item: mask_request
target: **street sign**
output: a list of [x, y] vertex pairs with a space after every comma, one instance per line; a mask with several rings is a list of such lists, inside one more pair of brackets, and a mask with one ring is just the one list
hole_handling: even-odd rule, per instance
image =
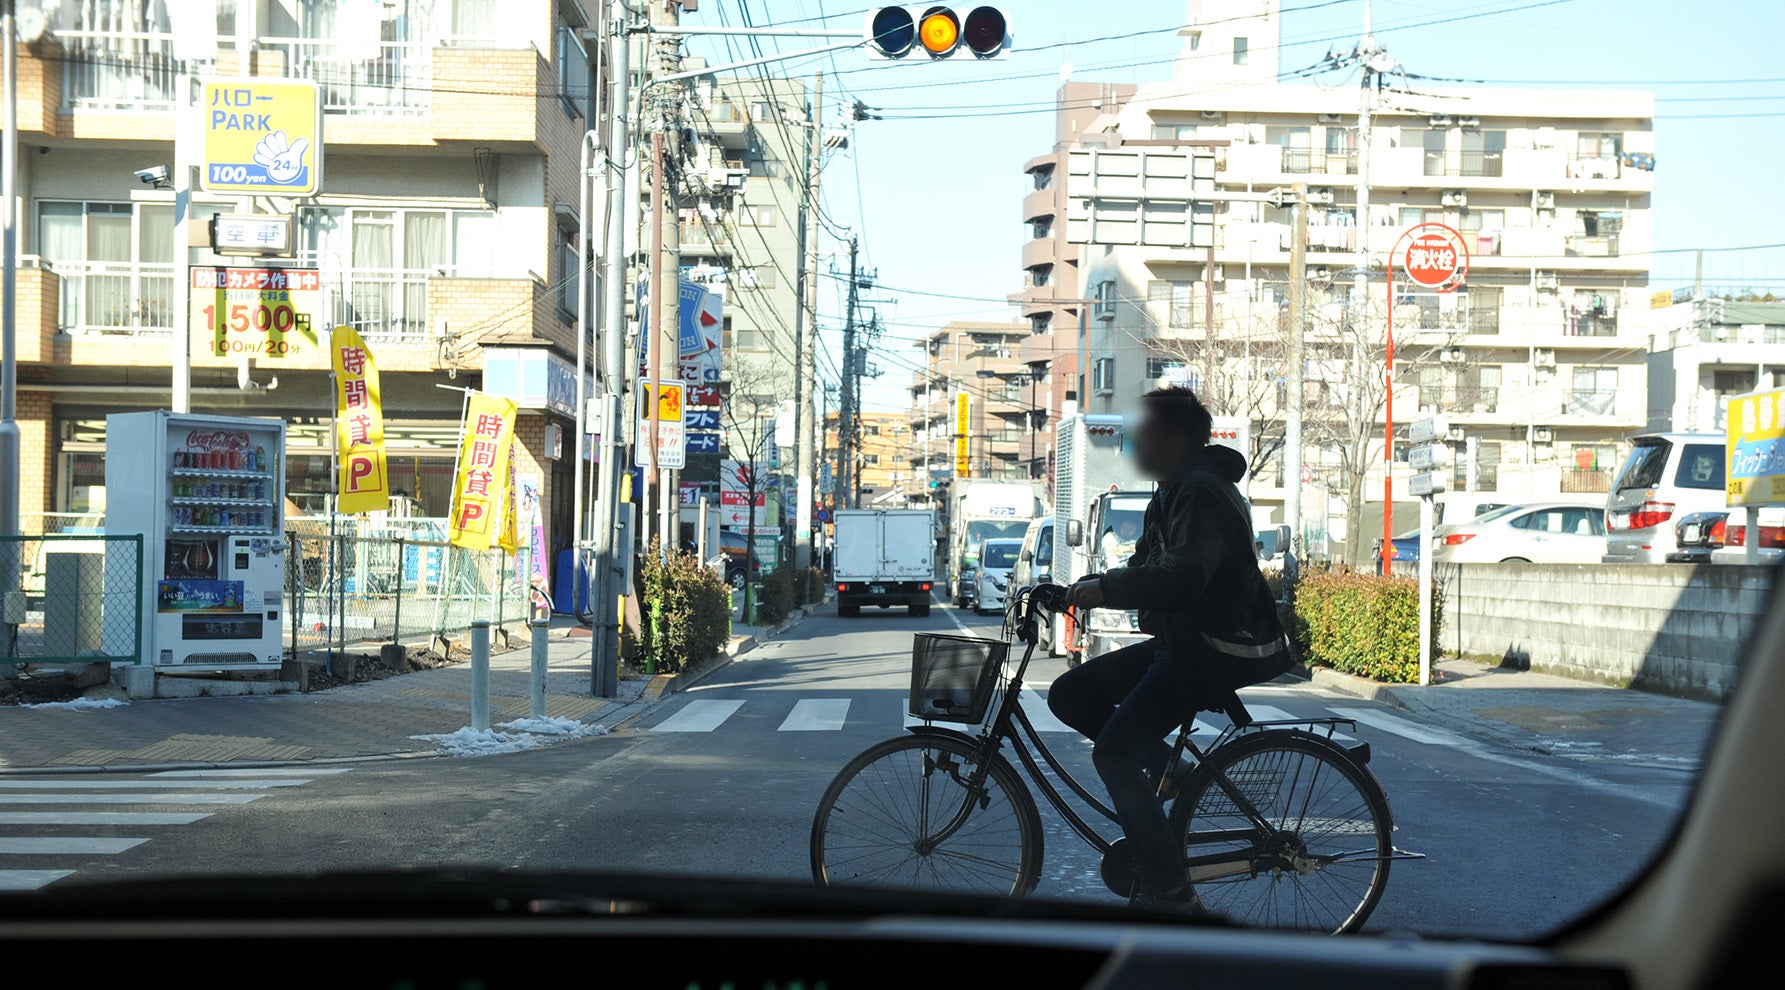
[[650, 451], [653, 429], [650, 417], [650, 405], [654, 394], [658, 409], [657, 440], [657, 468], [678, 470], [686, 467], [686, 434], [683, 419], [684, 382], [659, 381], [653, 385], [647, 383], [638, 405], [639, 412], [637, 434], [639, 441], [635, 446], [635, 465], [648, 468], [651, 463]]
[[1439, 442], [1410, 448], [1408, 452], [1409, 465], [1417, 471], [1430, 471], [1449, 467], [1452, 460], [1452, 448], [1446, 443]]
[[1444, 492], [1447, 488], [1448, 474], [1442, 471], [1428, 471], [1411, 476], [1409, 483], [1409, 493], [1415, 496], [1429, 496]]
[[1449, 226], [1438, 223], [1423, 223], [1411, 228], [1402, 235], [1400, 242], [1405, 244], [1397, 259], [1408, 279], [1420, 286], [1442, 292], [1452, 291], [1464, 281], [1469, 265], [1469, 252], [1461, 234]]
[[215, 357], [244, 356], [279, 359], [306, 352], [320, 345], [311, 325], [312, 314], [322, 310], [320, 273], [315, 269], [206, 267], [190, 268], [189, 313], [195, 337], [209, 339], [205, 351]]
[[1449, 425], [1447, 415], [1438, 414], [1426, 419], [1415, 421], [1409, 425], [1409, 441], [1416, 444], [1442, 439], [1448, 436]]
[[[1728, 505], [1760, 506], [1785, 504], [1785, 389], [1732, 397], [1729, 401], [1726, 430], [1726, 491]], [[1702, 482], [1697, 463], [1688, 465], [1693, 473], [1692, 483]], [[1686, 474], [1688, 466], [1683, 464], [1681, 473]]]
[[323, 152], [321, 103], [316, 85], [312, 82], [247, 78], [204, 81], [201, 186], [209, 193], [270, 195], [308, 197], [321, 189]]

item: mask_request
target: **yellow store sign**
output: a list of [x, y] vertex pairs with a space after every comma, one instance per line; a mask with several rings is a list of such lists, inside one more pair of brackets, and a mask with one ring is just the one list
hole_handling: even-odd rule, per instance
[[1785, 389], [1733, 397], [1729, 400], [1726, 431], [1726, 471], [1728, 505], [1762, 505], [1785, 504]]
[[321, 104], [315, 84], [299, 81], [248, 79], [206, 80], [201, 105], [204, 160], [200, 174], [203, 190], [214, 193], [310, 196], [321, 190], [323, 149]]

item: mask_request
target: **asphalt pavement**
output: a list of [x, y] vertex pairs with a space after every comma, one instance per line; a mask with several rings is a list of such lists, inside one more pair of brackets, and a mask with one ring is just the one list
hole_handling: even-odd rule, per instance
[[[895, 609], [848, 621], [827, 609], [703, 679], [696, 687], [608, 724], [611, 733], [547, 749], [470, 759], [415, 759], [330, 766], [0, 777], [0, 886], [14, 889], [174, 874], [259, 874], [441, 865], [584, 871], [617, 870], [807, 880], [811, 815], [828, 781], [856, 752], [903, 731], [912, 632], [961, 629], [992, 636], [998, 622], [939, 607], [922, 620]], [[1337, 715], [1355, 720], [1394, 808], [1396, 845], [1429, 858], [1394, 864], [1386, 893], [1368, 928], [1500, 937], [1537, 935], [1569, 920], [1613, 892], [1652, 857], [1689, 795], [1700, 744], [1714, 720], [1714, 707], [1611, 690], [1544, 701], [1561, 688], [1527, 680], [1469, 718], [1500, 720], [1503, 731], [1475, 731], [1470, 720], [1286, 680], [1241, 692], [1256, 717]], [[1096, 856], [1045, 806], [1046, 854], [1038, 896], [1114, 901], [1098, 879]], [[1045, 739], [1073, 773], [1096, 787], [1086, 744], [1047, 717], [1043, 698], [1063, 661], [1038, 659], [1028, 674], [1025, 701]], [[1205, 714], [1200, 739], [1220, 730], [1223, 718]], [[1547, 707], [1565, 716], [1544, 721], [1526, 709]]]

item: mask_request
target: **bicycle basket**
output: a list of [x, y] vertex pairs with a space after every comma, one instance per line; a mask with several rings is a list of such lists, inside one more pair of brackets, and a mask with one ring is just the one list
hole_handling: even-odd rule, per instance
[[982, 721], [996, 689], [998, 676], [1009, 649], [1006, 641], [940, 634], [917, 634], [914, 638], [909, 714], [922, 719], [974, 724]]

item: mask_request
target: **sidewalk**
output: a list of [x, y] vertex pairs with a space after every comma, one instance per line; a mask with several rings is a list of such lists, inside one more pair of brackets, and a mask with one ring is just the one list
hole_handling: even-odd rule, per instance
[[1365, 697], [1402, 709], [1419, 723], [1447, 728], [1521, 749], [1586, 760], [1606, 760], [1631, 765], [1686, 769], [1699, 764], [1722, 708], [1718, 705], [1532, 672], [1493, 667], [1466, 660], [1448, 659], [1435, 662], [1433, 683], [1427, 686], [1382, 684], [1316, 667], [1312, 681], [1316, 686]]
[[[436, 744], [412, 736], [453, 732], [470, 724], [470, 664], [458, 664], [305, 694], [139, 701], [116, 708], [74, 709], [0, 707], [0, 774], [29, 768], [78, 769], [161, 769], [167, 764], [250, 764], [286, 761], [342, 760], [434, 755]], [[589, 638], [563, 636], [568, 621], [554, 622], [548, 653], [547, 715], [611, 727], [644, 708], [643, 680], [624, 680], [615, 700], [589, 697]], [[491, 656], [491, 719], [493, 727], [529, 715], [530, 651], [524, 648]]]

